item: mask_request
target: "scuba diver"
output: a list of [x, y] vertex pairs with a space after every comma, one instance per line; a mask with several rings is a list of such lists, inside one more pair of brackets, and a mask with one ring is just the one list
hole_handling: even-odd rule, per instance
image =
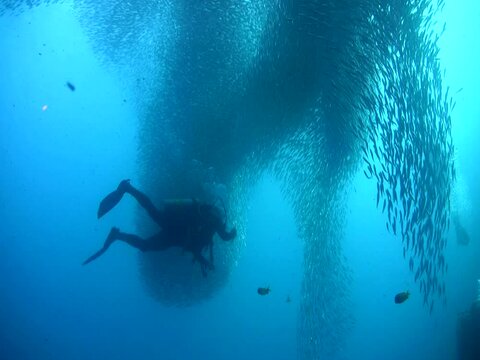
[[[100, 256], [107, 250], [114, 241], [120, 240], [144, 252], [149, 251], [162, 251], [175, 246], [192, 253], [194, 262], [198, 261], [201, 265], [202, 275], [207, 276], [207, 270], [214, 270], [213, 257], [213, 237], [216, 232], [223, 240], [228, 241], [234, 239], [237, 233], [234, 226], [231, 231], [227, 231], [220, 209], [213, 205], [193, 199], [179, 200], [164, 200], [161, 208], [157, 208], [146, 195], [131, 185], [129, 180], [122, 180], [115, 191], [106, 196], [101, 202], [98, 210], [97, 217], [101, 217], [111, 210], [121, 199], [125, 193], [131, 194], [147, 212], [152, 219], [161, 227], [161, 231], [146, 239], [136, 235], [122, 232], [118, 228], [113, 227], [107, 237], [102, 248], [82, 263], [86, 265]], [[202, 251], [209, 248], [209, 259], [204, 258]]]

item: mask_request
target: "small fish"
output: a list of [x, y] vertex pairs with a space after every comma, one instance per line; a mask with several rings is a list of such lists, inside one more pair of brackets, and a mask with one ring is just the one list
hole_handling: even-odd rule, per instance
[[403, 292], [399, 293], [396, 295], [394, 300], [396, 304], [400, 304], [404, 302], [408, 299], [410, 295], [409, 291], [405, 291], [407, 292]]
[[262, 296], [267, 295], [270, 293], [270, 288], [268, 287], [260, 287], [257, 289], [257, 293]]
[[66, 84], [68, 88], [72, 91], [75, 91], [75, 87], [72, 83], [68, 82]]
[[286, 301], [288, 303], [292, 302], [291, 301], [291, 300], [290, 296], [287, 296]]

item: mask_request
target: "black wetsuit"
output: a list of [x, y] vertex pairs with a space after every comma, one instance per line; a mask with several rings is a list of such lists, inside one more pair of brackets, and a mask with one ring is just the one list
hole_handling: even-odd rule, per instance
[[[157, 208], [146, 195], [134, 187], [127, 181], [123, 181], [117, 190], [121, 192], [120, 197], [125, 193], [130, 193], [148, 213], [151, 218], [161, 227], [161, 231], [148, 238], [144, 239], [137, 235], [122, 232], [116, 228], [112, 229], [102, 249], [86, 260], [84, 265], [92, 261], [104, 253], [114, 240], [121, 240], [142, 251], [161, 251], [174, 246], [180, 247], [194, 255], [194, 259], [200, 263], [204, 276], [207, 269], [213, 270], [213, 254], [212, 250], [214, 233], [217, 233], [225, 241], [233, 239], [236, 235], [236, 230], [227, 231], [218, 209], [213, 205], [195, 200], [170, 200], [164, 201], [161, 208]], [[210, 260], [206, 259], [201, 253], [206, 249], [210, 249]]]

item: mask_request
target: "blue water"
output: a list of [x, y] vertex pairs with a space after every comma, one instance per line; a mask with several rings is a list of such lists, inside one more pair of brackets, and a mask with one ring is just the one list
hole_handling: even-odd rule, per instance
[[[100, 221], [95, 218], [99, 200], [125, 178], [137, 182], [137, 141], [138, 109], [129, 79], [99, 59], [71, 7], [67, 4], [35, 7], [17, 16], [9, 14], [0, 17], [0, 215], [0, 359], [297, 359], [297, 320], [301, 296], [303, 249], [293, 218], [293, 212], [274, 178], [266, 174], [253, 189], [248, 211], [245, 243], [224, 287], [215, 292], [212, 298], [191, 307], [179, 308], [166, 306], [149, 296], [140, 278], [135, 250], [116, 243], [104, 256], [89, 267], [81, 267], [82, 261], [100, 246], [112, 225], [135, 232], [137, 207], [132, 198], [125, 198], [117, 208]], [[456, 352], [456, 328], [457, 314], [468, 309], [477, 294], [476, 280], [480, 278], [480, 247], [478, 235], [480, 192], [478, 186], [480, 171], [478, 165], [480, 125], [478, 47], [480, 8], [473, 0], [462, 5], [447, 3], [443, 16], [449, 25], [441, 42], [441, 61], [447, 71], [445, 81], [455, 90], [461, 88], [452, 120], [464, 224], [472, 239], [468, 246], [459, 246], [451, 229], [446, 254], [449, 264], [447, 279], [447, 305], [439, 305], [431, 316], [422, 305], [421, 296], [403, 257], [400, 241], [386, 231], [384, 217], [375, 207], [376, 187], [358, 171], [348, 188], [344, 254], [351, 271], [350, 295], [354, 320], [338, 357], [349, 359], [454, 359]], [[394, 294], [404, 290], [411, 291], [411, 298], [400, 306], [393, 303]], [[266, 297], [257, 296], [256, 288], [268, 285], [273, 291]], [[69, 91], [67, 81], [75, 85], [76, 91]]]

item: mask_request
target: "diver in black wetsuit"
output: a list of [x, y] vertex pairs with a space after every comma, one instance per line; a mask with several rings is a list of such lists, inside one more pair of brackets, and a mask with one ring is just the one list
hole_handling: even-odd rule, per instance
[[[152, 219], [163, 229], [159, 232], [145, 240], [136, 235], [122, 232], [116, 227], [112, 228], [102, 248], [82, 263], [84, 266], [104, 253], [115, 240], [120, 240], [142, 251], [162, 251], [174, 246], [180, 247], [192, 253], [195, 261], [200, 263], [203, 275], [206, 276], [208, 270], [214, 270], [213, 259], [213, 237], [216, 232], [225, 241], [231, 240], [237, 236], [235, 227], [230, 231], [226, 231], [226, 225], [223, 221], [220, 210], [215, 206], [195, 200], [176, 200], [164, 201], [160, 209], [156, 208], [149, 198], [143, 193], [132, 186], [129, 180], [122, 180], [117, 189], [104, 198], [100, 204], [97, 214], [99, 218], [112, 209], [121, 199], [125, 193], [131, 194], [147, 212]], [[210, 250], [209, 261], [201, 253], [206, 249]]]

